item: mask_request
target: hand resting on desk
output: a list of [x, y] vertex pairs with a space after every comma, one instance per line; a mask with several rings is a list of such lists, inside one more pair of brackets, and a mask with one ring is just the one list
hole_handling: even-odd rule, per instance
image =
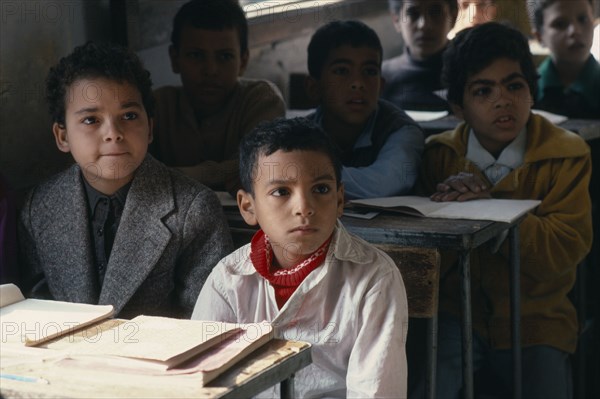
[[461, 202], [476, 199], [491, 198], [491, 196], [488, 185], [480, 178], [472, 173], [460, 172], [459, 174], [448, 177], [443, 183], [437, 184], [435, 193], [430, 196], [430, 200], [438, 202], [455, 201]]
[[[435, 193], [430, 198], [434, 201], [438, 202], [455, 201], [461, 202], [476, 199], [491, 198], [490, 190], [485, 182], [479, 177], [471, 173], [461, 172], [457, 175], [449, 176], [443, 183], [437, 184]], [[493, 239], [489, 244], [491, 253], [496, 253], [508, 235], [508, 230], [504, 230]]]

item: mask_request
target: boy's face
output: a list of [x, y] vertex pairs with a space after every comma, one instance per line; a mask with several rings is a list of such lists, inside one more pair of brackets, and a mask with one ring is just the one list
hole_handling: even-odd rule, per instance
[[417, 60], [424, 60], [441, 51], [446, 45], [448, 41], [447, 37], [448, 33], [454, 25], [454, 21], [447, 3], [445, 1], [433, 0], [416, 0], [404, 2], [398, 14], [392, 16], [396, 30], [401, 33], [406, 45], [410, 50], [411, 56]]
[[343, 45], [331, 51], [325, 63], [319, 80], [308, 78], [308, 93], [322, 105], [326, 112], [327, 117], [337, 121], [340, 125], [362, 127], [376, 108], [381, 87], [383, 82], [381, 76], [381, 55], [378, 50], [366, 46], [358, 47], [353, 47], [349, 45]]
[[464, 119], [471, 127], [482, 146], [493, 155], [497, 156], [507, 145], [515, 139], [528, 120], [532, 103], [529, 86], [522, 72], [519, 62], [505, 58], [498, 58], [487, 67], [468, 78], [465, 87], [462, 107], [453, 103], [453, 109], [456, 115]]
[[92, 187], [105, 194], [110, 195], [132, 180], [135, 171], [142, 162], [146, 154], [148, 145], [152, 139], [152, 122], [147, 116], [139, 90], [133, 85], [103, 78], [79, 79], [69, 86], [65, 98], [65, 127], [54, 122], [53, 131], [59, 150], [70, 153], [81, 168], [86, 179]]
[[256, 175], [253, 183], [254, 196], [240, 189], [237, 196], [238, 206], [246, 222], [251, 225], [259, 224], [261, 228], [270, 239], [278, 266], [285, 268], [291, 267], [305, 259], [319, 247], [333, 232], [337, 218], [343, 213], [343, 185], [337, 187], [333, 165], [329, 157], [321, 152], [313, 151], [298, 151], [284, 152], [280, 150], [268, 156], [261, 155], [258, 160]]
[[209, 115], [218, 111], [223, 105], [237, 84], [238, 77], [242, 75], [247, 65], [248, 59], [248, 53], [241, 55], [240, 45], [237, 29], [210, 30], [195, 28], [187, 23], [182, 29], [180, 35], [180, 45], [178, 50], [171, 45], [169, 52], [173, 71], [181, 75], [182, 85], [196, 112], [202, 115]]
[[539, 41], [551, 51], [553, 59], [558, 63], [569, 63], [582, 64], [588, 59], [593, 39], [593, 15], [591, 6], [587, 0], [570, 0], [568, 1], [558, 1], [552, 4], [543, 11], [543, 27], [541, 32], [536, 32], [536, 36]]

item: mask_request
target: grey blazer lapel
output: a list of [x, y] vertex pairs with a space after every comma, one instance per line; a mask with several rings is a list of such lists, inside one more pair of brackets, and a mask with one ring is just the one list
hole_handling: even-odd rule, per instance
[[44, 272], [54, 297], [67, 301], [85, 303], [97, 303], [99, 291], [97, 285], [97, 275], [93, 261], [88, 220], [87, 200], [81, 180], [79, 167], [75, 165], [69, 169], [56, 181], [54, 186], [43, 200], [44, 211], [39, 213], [47, 217], [37, 221], [41, 223], [36, 229], [40, 235], [39, 244], [42, 248], [39, 253], [46, 254], [44, 261], [45, 267]]
[[171, 231], [162, 223], [162, 218], [174, 209], [173, 190], [171, 181], [168, 171], [152, 158], [147, 156], [137, 172], [129, 192], [111, 253], [100, 296], [100, 304], [112, 304], [115, 308], [115, 314], [120, 311], [155, 267], [171, 238]]

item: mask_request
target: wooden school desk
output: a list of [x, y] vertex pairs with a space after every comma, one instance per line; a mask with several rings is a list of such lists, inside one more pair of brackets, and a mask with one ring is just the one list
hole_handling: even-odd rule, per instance
[[[470, 252], [476, 248], [492, 239], [505, 230], [509, 229], [511, 276], [510, 286], [513, 366], [513, 398], [521, 398], [521, 354], [520, 331], [520, 291], [514, 288], [520, 287], [519, 225], [523, 217], [511, 223], [486, 221], [422, 218], [397, 214], [386, 214], [382, 213], [373, 219], [366, 220], [342, 216], [342, 222], [347, 230], [371, 243], [404, 247], [408, 246], [454, 250], [458, 251], [462, 278], [461, 290], [462, 298], [463, 381], [465, 398], [473, 398], [473, 378], [472, 333], [470, 270]], [[426, 397], [433, 398], [435, 393], [437, 343], [437, 314], [430, 319], [428, 330], [428, 363]]]
[[1, 373], [8, 377], [30, 379], [38, 379], [38, 382], [0, 378], [0, 394], [5, 398], [39, 398], [50, 397], [73, 398], [240, 398], [251, 397], [281, 382], [281, 398], [294, 398], [294, 373], [311, 363], [310, 345], [302, 342], [275, 339], [255, 351], [222, 375], [204, 387], [200, 387], [194, 375], [147, 376], [136, 374], [128, 374], [79, 368], [48, 362], [44, 363], [40, 362], [12, 364], [8, 356], [2, 354]]

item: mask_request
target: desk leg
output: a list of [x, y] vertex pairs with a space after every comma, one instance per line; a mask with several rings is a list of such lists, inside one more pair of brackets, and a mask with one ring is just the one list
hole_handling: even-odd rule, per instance
[[462, 360], [463, 382], [464, 398], [471, 399], [474, 397], [473, 384], [473, 358], [472, 335], [471, 291], [470, 278], [470, 251], [462, 251], [460, 254], [460, 271], [462, 279], [461, 289], [462, 297]]
[[521, 349], [520, 326], [520, 255], [519, 232], [519, 226], [515, 225], [509, 229], [511, 271], [510, 278], [510, 286], [511, 326], [511, 341], [513, 361], [513, 398], [517, 399], [521, 399], [522, 395], [522, 376]]
[[295, 375], [291, 373], [290, 377], [284, 380], [280, 383], [280, 394], [281, 399], [293, 399], [295, 395], [294, 394], [294, 381]]
[[427, 334], [428, 338], [427, 349], [427, 368], [425, 392], [425, 398], [431, 399], [435, 399], [436, 381], [437, 359], [438, 335], [438, 317], [435, 313], [431, 318], [427, 320]]

